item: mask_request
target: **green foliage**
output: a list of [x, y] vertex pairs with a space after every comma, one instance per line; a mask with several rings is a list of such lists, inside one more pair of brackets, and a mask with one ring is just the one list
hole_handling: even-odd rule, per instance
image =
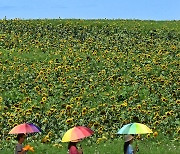
[[178, 114], [180, 101], [178, 98], [179, 94], [179, 77], [180, 23], [179, 21], [161, 22], [150, 21], [126, 20], [0, 20], [0, 136], [3, 141], [7, 140], [11, 140], [12, 136], [9, 137], [8, 132], [16, 125], [23, 122], [31, 122], [37, 124], [43, 131], [41, 136], [34, 136], [34, 140], [38, 140], [44, 142], [59, 143], [65, 131], [76, 125], [84, 125], [93, 129], [95, 133], [91, 140], [95, 142], [102, 138], [116, 138], [116, 133], [119, 128], [130, 122], [140, 122], [145, 124], [158, 133], [164, 135], [168, 139], [178, 140], [179, 134], [179, 118]]
[[[139, 150], [138, 154], [147, 154], [145, 153], [152, 154], [162, 154], [160, 153], [167, 154], [178, 154], [178, 152], [180, 149], [180, 148], [177, 143], [171, 143], [168, 141], [164, 140], [161, 142], [155, 142], [158, 140], [142, 140], [144, 141], [139, 141], [137, 142]], [[125, 144], [121, 141], [123, 140], [117, 139], [108, 141], [98, 144], [94, 143], [90, 144], [86, 141], [81, 142], [83, 150], [85, 154], [116, 154], [123, 153], [123, 144]], [[30, 144], [34, 147], [35, 151], [34, 153], [39, 154], [51, 154], [62, 153], [66, 154], [67, 152], [67, 144], [61, 144], [63, 145], [55, 144], [49, 144], [35, 143]], [[6, 154], [13, 153], [13, 151], [12, 147], [7, 150], [8, 149], [1, 150], [0, 153]], [[133, 143], [134, 148], [136, 144], [137, 143]], [[33, 152], [28, 152], [31, 153]]]

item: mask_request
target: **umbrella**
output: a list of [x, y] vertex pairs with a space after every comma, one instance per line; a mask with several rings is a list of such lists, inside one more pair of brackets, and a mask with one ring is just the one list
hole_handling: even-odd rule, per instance
[[[145, 125], [140, 123], [131, 123], [126, 125], [125, 125], [119, 130], [117, 134], [143, 134], [152, 133], [152, 130]], [[138, 147], [137, 146], [137, 141], [136, 143], [137, 151], [139, 151]]]
[[152, 133], [152, 130], [145, 125], [140, 123], [131, 123], [126, 125], [125, 125], [119, 130], [117, 134], [143, 134]]
[[18, 125], [13, 128], [9, 133], [10, 134], [22, 134], [20, 133], [27, 134], [39, 132], [42, 130], [37, 126], [31, 123], [24, 123], [19, 125]]
[[92, 135], [94, 132], [90, 129], [86, 127], [82, 126], [76, 126], [78, 127], [74, 127], [68, 130], [64, 135], [62, 139], [62, 142], [71, 142], [69, 141], [73, 142], [77, 142], [79, 140]]

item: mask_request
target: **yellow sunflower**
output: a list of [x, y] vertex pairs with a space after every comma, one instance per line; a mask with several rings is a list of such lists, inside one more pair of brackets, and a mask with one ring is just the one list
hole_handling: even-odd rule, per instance
[[0, 104], [3, 100], [3, 99], [0, 95]]
[[69, 124], [67, 125], [72, 124], [73, 120], [73, 118], [70, 118], [66, 120], [66, 124]]

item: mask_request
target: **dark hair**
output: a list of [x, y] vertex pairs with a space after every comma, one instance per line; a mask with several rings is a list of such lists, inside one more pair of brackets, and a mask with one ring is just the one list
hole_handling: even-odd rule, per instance
[[76, 144], [78, 143], [74, 142], [69, 142], [68, 147], [69, 150], [71, 147], [71, 146], [75, 146], [77, 149]]
[[21, 137], [22, 138], [25, 134], [21, 133], [22, 134], [18, 134], [16, 140], [19, 141]]
[[126, 154], [127, 153], [127, 149], [130, 143], [130, 141], [126, 142], [124, 144], [124, 154]]

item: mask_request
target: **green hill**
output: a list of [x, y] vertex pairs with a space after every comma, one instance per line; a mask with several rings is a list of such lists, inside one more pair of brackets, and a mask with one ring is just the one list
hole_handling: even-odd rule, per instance
[[109, 138], [116, 138], [115, 132], [125, 124], [132, 122], [139, 122], [144, 123], [159, 134], [164, 135], [169, 139], [178, 140], [180, 131], [179, 126], [179, 112], [180, 108], [179, 91], [179, 74], [180, 28], [180, 21], [150, 21], [128, 20], [0, 20], [0, 136], [3, 141], [12, 139], [7, 134], [12, 127], [23, 122], [33, 122], [43, 129], [43, 134], [39, 139], [45, 142], [53, 142], [59, 140], [65, 131], [75, 125], [84, 125], [93, 129], [95, 134], [92, 140], [100, 140], [104, 137]]

